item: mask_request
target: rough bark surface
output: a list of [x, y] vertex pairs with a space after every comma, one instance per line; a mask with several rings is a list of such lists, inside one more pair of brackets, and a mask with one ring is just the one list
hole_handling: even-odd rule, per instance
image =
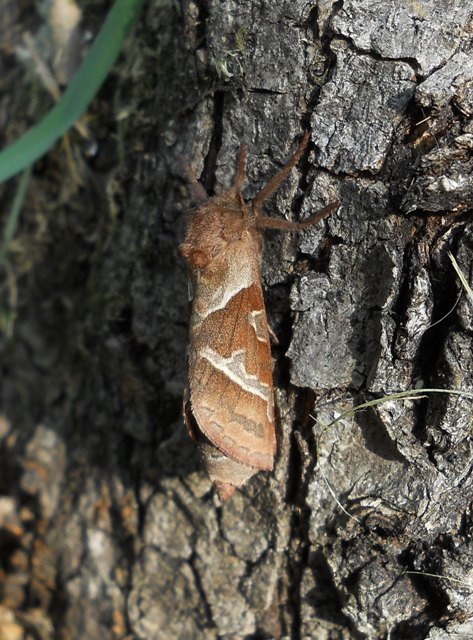
[[[27, 638], [168, 640], [193, 638], [323, 640], [366, 638], [449, 640], [473, 637], [472, 400], [458, 395], [432, 394], [416, 401], [391, 401], [328, 424], [354, 405], [408, 388], [433, 387], [473, 392], [472, 355], [473, 311], [447, 256], [450, 250], [470, 282], [473, 263], [470, 208], [473, 191], [473, 62], [471, 48], [472, 0], [364, 1], [155, 0], [148, 3], [115, 68], [88, 113], [85, 138], [75, 131], [35, 166], [17, 235], [1, 274], [0, 505], [0, 640]], [[184, 427], [180, 412], [186, 365], [187, 277], [177, 251], [191, 199], [182, 176], [180, 157], [187, 156], [209, 190], [229, 186], [240, 141], [249, 143], [247, 194], [250, 198], [287, 158], [304, 128], [313, 130], [311, 150], [267, 208], [268, 214], [302, 219], [339, 196], [342, 208], [319, 226], [296, 236], [268, 232], [262, 272], [268, 313], [279, 343], [274, 350], [279, 452], [275, 472], [256, 476], [224, 506], [219, 503]], [[54, 59], [46, 15], [26, 0], [2, 15], [0, 122], [1, 144], [12, 141], [51, 105], [41, 80], [20, 48], [20, 34], [28, 28], [47, 63]], [[85, 50], [104, 17], [104, 2], [84, 0], [80, 45]], [[15, 184], [2, 186], [2, 221], [10, 208]]]

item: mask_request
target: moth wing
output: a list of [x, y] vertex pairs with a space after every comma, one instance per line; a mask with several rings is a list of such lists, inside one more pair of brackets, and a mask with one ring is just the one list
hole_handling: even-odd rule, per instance
[[250, 285], [241, 289], [227, 301], [224, 308], [216, 310], [200, 321], [199, 326], [194, 329], [191, 347], [190, 378], [190, 397], [192, 412], [200, 430], [215, 447], [231, 459], [257, 469], [272, 469], [276, 445], [274, 426], [273, 394], [270, 345], [266, 315], [260, 282], [257, 276]]

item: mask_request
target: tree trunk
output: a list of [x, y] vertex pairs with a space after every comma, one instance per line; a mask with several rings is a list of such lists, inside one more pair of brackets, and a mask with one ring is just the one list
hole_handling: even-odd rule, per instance
[[[442, 392], [384, 402], [355, 413], [341, 414], [364, 402], [409, 389], [438, 388], [473, 393], [472, 306], [447, 255], [450, 251], [471, 281], [473, 236], [467, 215], [473, 191], [473, 64], [470, 47], [471, 0], [423, 0], [397, 3], [386, 0], [242, 2], [164, 0], [148, 3], [114, 70], [83, 121], [88, 133], [70, 132], [65, 141], [35, 165], [18, 231], [2, 272], [0, 467], [0, 638], [128, 639], [421, 639], [473, 638], [471, 397]], [[341, 208], [315, 228], [295, 234], [266, 231], [262, 275], [269, 322], [279, 341], [273, 348], [278, 450], [275, 471], [257, 475], [222, 506], [182, 422], [181, 405], [186, 376], [187, 276], [177, 250], [192, 203], [180, 160], [186, 156], [208, 190], [227, 189], [233, 179], [240, 142], [248, 143], [248, 176], [244, 195], [250, 199], [284, 163], [307, 128], [313, 130], [310, 150], [266, 208], [267, 215], [302, 220], [338, 197]], [[47, 62], [54, 52], [42, 37], [46, 18], [13, 4], [1, 50], [3, 89], [0, 104], [3, 146], [14, 139], [51, 105], [41, 80], [18, 50], [20, 34], [28, 28]], [[103, 2], [84, 2], [80, 46], [87, 48], [86, 32], [95, 34], [104, 16]], [[15, 184], [9, 181], [2, 191], [4, 221], [11, 206]]]

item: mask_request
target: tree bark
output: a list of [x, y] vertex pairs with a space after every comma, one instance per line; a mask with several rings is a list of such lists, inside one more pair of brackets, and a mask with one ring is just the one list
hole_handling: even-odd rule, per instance
[[[350, 408], [401, 390], [432, 387], [472, 393], [472, 300], [464, 293], [447, 253], [451, 251], [469, 282], [473, 266], [470, 204], [473, 191], [473, 64], [470, 45], [472, 1], [430, 0], [398, 3], [382, 0], [259, 1], [165, 0], [148, 3], [114, 70], [84, 120], [89, 133], [83, 138], [75, 131], [35, 166], [17, 235], [2, 273], [0, 436], [0, 639], [33, 638], [168, 640], [194, 638], [319, 640], [341, 638], [440, 640], [473, 637], [472, 398], [448, 393], [425, 394], [421, 399], [391, 400], [333, 421]], [[221, 506], [182, 422], [181, 405], [186, 376], [187, 276], [177, 250], [192, 202], [183, 175], [181, 156], [187, 157], [209, 191], [225, 189], [232, 183], [240, 142], [248, 143], [248, 199], [282, 166], [307, 128], [313, 130], [310, 151], [266, 208], [267, 215], [302, 220], [338, 197], [342, 207], [315, 228], [296, 234], [266, 233], [262, 275], [269, 321], [280, 342], [273, 349], [276, 393], [278, 454], [274, 473], [260, 473]], [[29, 28], [47, 61], [54, 57], [42, 38], [47, 19], [15, 6], [1, 50], [3, 89], [0, 101], [3, 146], [39, 117], [51, 103], [40, 79], [18, 53], [20, 33]], [[83, 3], [82, 48], [103, 19], [103, 2]], [[1, 193], [5, 218], [14, 194], [14, 183], [7, 183]]]

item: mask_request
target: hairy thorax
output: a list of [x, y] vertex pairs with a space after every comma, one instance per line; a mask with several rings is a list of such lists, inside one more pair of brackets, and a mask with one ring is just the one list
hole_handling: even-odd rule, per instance
[[260, 248], [260, 235], [253, 227], [245, 209], [245, 204], [240, 195], [233, 192], [227, 192], [221, 195], [211, 198], [203, 205], [194, 211], [189, 223], [184, 241], [180, 248], [181, 253], [191, 267], [198, 269], [205, 269], [218, 259], [235, 244], [234, 250], [239, 243], [256, 243], [254, 248], [257, 253]]

